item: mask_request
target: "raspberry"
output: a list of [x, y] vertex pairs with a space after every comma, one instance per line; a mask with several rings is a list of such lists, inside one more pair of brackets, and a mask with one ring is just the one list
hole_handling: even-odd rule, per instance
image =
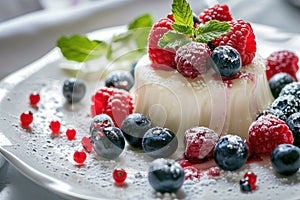
[[186, 159], [191, 162], [195, 163], [207, 160], [213, 157], [213, 154], [214, 148], [219, 138], [217, 133], [210, 129], [205, 127], [193, 127], [195, 128], [188, 129], [185, 133], [185, 150], [184, 154]]
[[179, 73], [188, 78], [194, 79], [195, 78], [199, 75], [205, 73], [207, 69], [206, 65], [207, 61], [210, 56], [211, 52], [209, 47], [205, 44], [201, 43], [191, 42], [179, 48], [176, 52], [175, 61], [177, 65], [177, 69]]
[[115, 89], [109, 88], [102, 88], [96, 92], [92, 98], [93, 104], [91, 107], [91, 114], [94, 118], [95, 115], [102, 114], [106, 114], [110, 116], [117, 127], [120, 127], [122, 122], [126, 117], [128, 115], [132, 113], [133, 111], [133, 100], [129, 93], [124, 90]]
[[222, 5], [216, 4], [215, 6], [205, 9], [199, 16], [201, 23], [206, 23], [206, 22], [211, 20], [226, 21], [232, 21], [233, 19], [231, 14], [227, 5]]
[[290, 75], [296, 80], [297, 80], [296, 76], [296, 72], [297, 72], [299, 68], [298, 64], [298, 60], [299, 60], [296, 54], [292, 52], [285, 50], [281, 51], [278, 51], [274, 52], [267, 58], [266, 65], [266, 72], [268, 81], [273, 75], [274, 75], [280, 72], [284, 72], [289, 74]]
[[216, 39], [212, 41], [214, 47], [227, 45], [232, 47], [236, 49], [240, 54], [242, 61], [242, 65], [244, 66], [251, 63], [254, 57], [255, 57], [256, 49], [256, 45], [255, 36], [253, 32], [253, 30], [250, 24], [251, 23], [246, 22], [242, 20], [238, 20], [235, 22], [230, 22], [231, 26], [231, 28], [229, 32]]
[[169, 70], [176, 69], [176, 66], [174, 60], [175, 55], [175, 51], [172, 49], [168, 48], [164, 49], [158, 46], [158, 43], [161, 37], [167, 32], [172, 29], [171, 25], [175, 22], [174, 21], [170, 19], [172, 16], [170, 15], [170, 18], [164, 18], [160, 19], [157, 23], [154, 24], [148, 38], [148, 51], [149, 57], [152, 62], [152, 67], [156, 70], [160, 69], [165, 70]]
[[249, 129], [249, 141], [251, 145], [253, 153], [260, 154], [271, 154], [274, 149], [280, 144], [293, 144], [293, 137], [292, 133], [289, 129], [285, 122], [284, 122], [275, 116], [273, 115], [266, 115], [259, 117], [256, 121], [252, 123]]

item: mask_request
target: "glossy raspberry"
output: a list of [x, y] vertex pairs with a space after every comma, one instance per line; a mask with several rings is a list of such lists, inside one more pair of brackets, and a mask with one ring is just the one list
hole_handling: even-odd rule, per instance
[[172, 29], [171, 25], [175, 22], [169, 18], [163, 18], [158, 21], [158, 22], [154, 24], [151, 31], [150, 32], [148, 40], [148, 51], [149, 57], [152, 62], [152, 67], [157, 70], [159, 69], [166, 70], [171, 70], [176, 68], [175, 61], [174, 63], [175, 52], [173, 49], [169, 49], [169, 48], [164, 49], [158, 46], [158, 43], [161, 37], [167, 32]]
[[133, 111], [133, 100], [129, 93], [123, 90], [107, 88], [103, 88], [99, 90], [98, 90], [92, 98], [93, 103], [91, 107], [91, 112], [92, 116], [98, 115], [103, 113], [106, 114], [111, 117], [114, 123], [117, 127], [120, 127], [122, 122], [126, 117], [128, 115], [132, 113]]
[[255, 36], [253, 32], [253, 30], [250, 24], [251, 23], [246, 22], [242, 20], [238, 20], [235, 22], [230, 22], [231, 26], [231, 28], [229, 32], [216, 39], [212, 42], [214, 47], [227, 45], [232, 47], [236, 49], [240, 54], [242, 61], [242, 66], [244, 66], [251, 63], [256, 53], [256, 45]]
[[39, 93], [35, 92], [32, 92], [29, 97], [30, 104], [33, 106], [35, 106], [39, 103], [40, 99], [40, 97]]
[[267, 58], [266, 65], [266, 72], [268, 80], [274, 75], [280, 72], [284, 72], [289, 74], [295, 79], [293, 80], [297, 80], [296, 76], [296, 72], [297, 72], [299, 68], [298, 64], [298, 60], [299, 60], [296, 54], [290, 51], [284, 50], [282, 51], [278, 51], [274, 52]]
[[213, 153], [214, 149], [215, 146], [218, 141], [219, 137], [217, 133], [210, 129], [205, 127], [193, 127], [195, 128], [188, 129], [185, 133], [184, 139], [185, 143], [185, 150], [184, 152], [185, 158], [192, 162], [196, 163], [210, 159], [213, 157]]
[[28, 112], [24, 112], [20, 115], [20, 119], [21, 125], [23, 128], [28, 128], [33, 121], [33, 113], [30, 111], [26, 111]]
[[74, 140], [76, 135], [76, 130], [72, 128], [68, 128], [66, 131], [66, 135], [69, 141], [70, 140]]
[[85, 162], [86, 158], [87, 157], [85, 152], [81, 151], [75, 151], [73, 155], [73, 158], [75, 162], [79, 164], [83, 164]]
[[199, 16], [201, 23], [206, 23], [206, 22], [211, 20], [226, 21], [232, 21], [232, 16], [227, 5], [222, 5], [216, 4], [215, 6], [205, 9]]
[[266, 154], [270, 155], [273, 150], [280, 144], [293, 144], [294, 138], [293, 140], [293, 135], [286, 123], [281, 120], [275, 116], [273, 115], [267, 115], [259, 117], [255, 122], [254, 121], [251, 125], [249, 129], [249, 141], [251, 145], [253, 153], [260, 154]]
[[123, 185], [127, 177], [127, 173], [124, 169], [120, 168], [116, 168], [113, 172], [113, 178], [115, 182], [116, 185]]
[[207, 69], [207, 60], [210, 56], [211, 52], [209, 47], [206, 44], [194, 42], [191, 42], [179, 48], [176, 52], [175, 60], [177, 68], [177, 71], [183, 75], [185, 77], [193, 79], [197, 77], [199, 75], [206, 73]]

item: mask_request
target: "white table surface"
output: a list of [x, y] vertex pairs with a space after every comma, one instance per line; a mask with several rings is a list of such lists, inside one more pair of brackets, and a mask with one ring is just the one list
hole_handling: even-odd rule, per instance
[[[63, 34], [85, 33], [102, 28], [106, 27], [126, 24], [136, 16], [148, 12], [152, 14], [156, 20], [165, 14], [170, 11], [171, 0], [99, 0], [89, 4], [85, 4], [81, 7], [77, 7], [61, 9], [49, 9], [37, 11], [0, 23], [0, 79], [43, 56], [55, 46], [56, 39]], [[277, 27], [285, 31], [290, 32], [300, 33], [299, 18], [300, 20], [300, 9], [292, 6], [284, 0], [251, 0], [253, 1], [241, 0], [232, 1], [226, 0], [221, 0], [220, 4], [227, 3], [230, 7], [235, 18], [240, 18], [248, 21]], [[3, 164], [4, 159], [0, 157], [0, 200], [23, 200], [40, 199], [63, 200], [64, 198], [42, 188], [17, 171], [14, 167], [7, 162]], [[200, 5], [200, 1], [194, 1], [190, 0], [193, 9], [197, 14], [205, 5]]]

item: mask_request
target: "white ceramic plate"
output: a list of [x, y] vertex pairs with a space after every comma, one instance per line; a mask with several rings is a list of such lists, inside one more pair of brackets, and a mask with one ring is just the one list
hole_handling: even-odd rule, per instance
[[[66, 104], [61, 92], [63, 81], [70, 76], [62, 68], [71, 64], [62, 59], [59, 50], [55, 49], [41, 59], [6, 78], [0, 84], [0, 152], [20, 171], [36, 183], [50, 190], [68, 198], [81, 199], [153, 199], [157, 198], [204, 199], [298, 199], [297, 191], [300, 185], [300, 173], [287, 179], [276, 175], [270, 167], [268, 160], [244, 166], [241, 170], [234, 172], [222, 172], [222, 178], [217, 179], [211, 179], [205, 176], [199, 181], [186, 181], [183, 186], [176, 194], [168, 195], [162, 195], [155, 193], [149, 184], [147, 178], [148, 163], [152, 160], [143, 154], [127, 148], [116, 161], [108, 161], [96, 158], [94, 154], [88, 155], [85, 165], [80, 167], [76, 166], [72, 160], [73, 152], [81, 149], [80, 141], [83, 136], [88, 136], [90, 118], [89, 114], [90, 96], [102, 83], [98, 81], [86, 81], [88, 88], [87, 94], [81, 102], [72, 106]], [[258, 51], [264, 57], [268, 56], [272, 51], [283, 49], [290, 49], [300, 55], [300, 36], [281, 32], [276, 29], [254, 24], [258, 45]], [[246, 170], [254, 170], [258, 176], [258, 189], [251, 194], [240, 193], [239, 182]], [[128, 173], [126, 184], [122, 187], [114, 185], [111, 173], [115, 167], [124, 167]], [[19, 125], [19, 117], [21, 113], [29, 110], [34, 113], [34, 120], [30, 130], [24, 130]], [[100, 39], [109, 37], [114, 33], [123, 31], [125, 27], [117, 27], [92, 33], [90, 37]], [[54, 119], [59, 119], [62, 124], [61, 136], [55, 138], [51, 138], [49, 122]], [[29, 106], [28, 96], [33, 91], [40, 91], [41, 101], [37, 110]], [[68, 141], [64, 133], [67, 127], [75, 127], [78, 133], [75, 141]], [[114, 65], [104, 65], [107, 69]]]

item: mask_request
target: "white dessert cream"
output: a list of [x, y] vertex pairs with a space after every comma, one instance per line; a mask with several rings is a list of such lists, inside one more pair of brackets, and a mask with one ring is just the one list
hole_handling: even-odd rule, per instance
[[137, 64], [135, 71], [135, 84], [133, 90], [135, 97], [135, 108], [134, 112], [146, 114], [155, 126], [160, 126], [168, 128], [177, 134], [178, 139], [182, 141], [185, 130], [195, 126], [205, 126], [214, 130], [219, 134], [233, 134], [238, 135], [245, 139], [248, 139], [248, 129], [250, 125], [255, 119], [257, 114], [261, 111], [267, 108], [269, 104], [274, 100], [269, 88], [265, 73], [265, 66], [261, 56], [256, 56], [251, 64], [242, 67], [241, 71], [234, 79], [224, 80], [219, 76], [218, 77], [212, 68], [208, 73], [192, 80], [184, 77], [175, 70], [171, 71], [155, 70], [151, 67], [151, 62], [146, 54]]

